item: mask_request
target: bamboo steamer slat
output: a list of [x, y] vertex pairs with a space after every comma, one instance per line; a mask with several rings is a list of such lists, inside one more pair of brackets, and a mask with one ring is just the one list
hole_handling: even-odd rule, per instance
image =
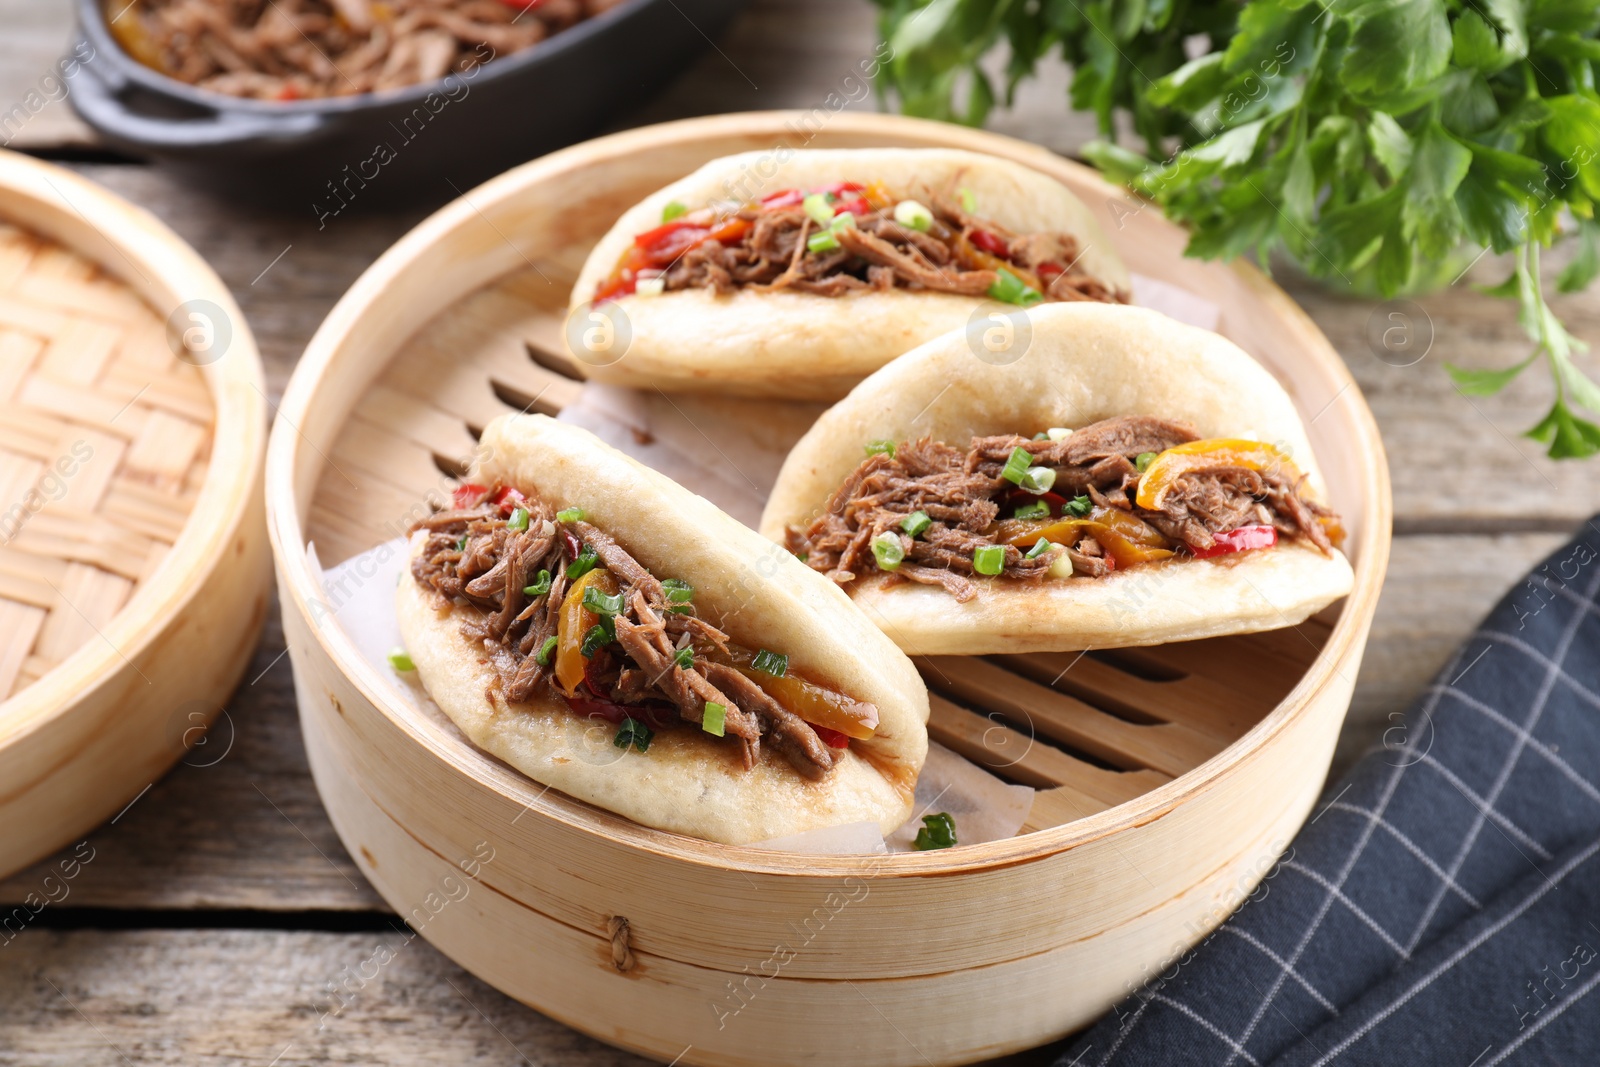
[[[251, 335], [225, 286], [192, 250], [155, 218], [66, 170], [0, 151], [0, 509], [6, 512], [0, 556], [0, 826], [0, 877], [27, 865], [122, 810], [195, 743], [240, 679], [265, 618], [268, 593], [267, 545], [260, 492], [266, 433], [261, 368]], [[165, 319], [190, 301], [208, 301], [225, 319], [232, 338], [224, 350], [181, 361], [169, 345]], [[44, 480], [54, 469], [65, 486]]]
[[319, 789], [344, 842], [382, 894], [444, 952], [514, 997], [601, 1038], [668, 1061], [734, 1065], [815, 1062], [962, 1063], [1037, 1044], [1081, 1026], [1193, 944], [1245, 897], [1307, 815], [1320, 787], [1351, 693], [1387, 558], [1391, 502], [1377, 429], [1337, 355], [1300, 310], [1254, 270], [1182, 260], [1183, 233], [1083, 169], [1041, 149], [989, 134], [890, 116], [833, 116], [811, 145], [955, 145], [1012, 158], [1060, 178], [1105, 217], [1111, 238], [1133, 270], [1183, 286], [1223, 307], [1222, 330], [1276, 372], [1306, 416], [1336, 504], [1348, 521], [1357, 587], [1341, 606], [1288, 631], [1106, 654], [931, 659], [920, 664], [934, 694], [933, 736], [1040, 794], [1020, 836], [943, 853], [871, 858], [799, 856], [709, 844], [649, 830], [540, 787], [468, 745], [449, 723], [404, 707], [329, 618], [334, 605], [315, 584], [303, 547], [312, 538], [327, 565], [394, 536], [448, 485], [484, 423], [506, 410], [558, 411], [578, 395], [559, 342], [566, 292], [586, 250], [626, 205], [714, 156], [800, 141], [800, 115], [754, 114], [694, 120], [618, 134], [546, 157], [489, 182], [421, 224], [359, 279], [317, 333], [291, 383], [268, 455], [268, 512], [306, 742]]

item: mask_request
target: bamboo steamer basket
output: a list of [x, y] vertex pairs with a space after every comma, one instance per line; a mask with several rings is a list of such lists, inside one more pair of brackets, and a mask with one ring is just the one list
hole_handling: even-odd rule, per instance
[[[248, 665], [267, 611], [269, 575], [261, 486], [266, 427], [262, 372], [251, 333], [225, 286], [193, 250], [157, 219], [67, 170], [0, 151], [0, 512], [0, 876], [20, 869], [125, 809], [201, 737]], [[199, 328], [180, 360], [168, 336]]]
[[[1195, 944], [1253, 889], [1307, 815], [1322, 785], [1360, 661], [1389, 552], [1390, 503], [1386, 464], [1374, 421], [1335, 351], [1296, 305], [1252, 268], [1183, 260], [1184, 234], [1087, 170], [1039, 148], [992, 134], [892, 116], [835, 114], [815, 133], [799, 113], [755, 113], [684, 121], [612, 135], [533, 161], [474, 190], [421, 224], [359, 278], [316, 334], [290, 383], [267, 459], [269, 523], [310, 764], [332, 820], [357, 863], [386, 899], [443, 953], [514, 998], [600, 1039], [667, 1062], [728, 1065], [823, 1063], [955, 1064], [1033, 1046], [1080, 1028]], [[927, 660], [935, 739], [1041, 792], [1018, 837], [944, 852], [874, 857], [803, 856], [716, 845], [647, 829], [539, 786], [470, 746], [449, 724], [405, 706], [329, 617], [336, 606], [316, 584], [305, 542], [330, 566], [394, 536], [451, 486], [484, 423], [506, 410], [559, 411], [580, 389], [561, 345], [566, 295], [589, 246], [636, 199], [718, 155], [799, 143], [825, 147], [957, 146], [1014, 159], [1060, 179], [1095, 209], [1130, 268], [1204, 296], [1222, 308], [1221, 330], [1268, 365], [1297, 400], [1346, 523], [1357, 580], [1352, 595], [1314, 621], [1271, 633], [1121, 652]]]

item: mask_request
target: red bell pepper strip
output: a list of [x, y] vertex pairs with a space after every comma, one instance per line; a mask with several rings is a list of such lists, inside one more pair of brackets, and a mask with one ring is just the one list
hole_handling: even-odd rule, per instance
[[843, 733], [812, 723], [808, 723], [821, 740], [829, 747], [837, 749], [844, 749], [848, 747], [850, 738]]
[[491, 498], [491, 503], [500, 509], [503, 515], [509, 516], [512, 512], [526, 503], [526, 497], [514, 487], [501, 487]]
[[1003, 258], [1009, 258], [1010, 251], [1007, 243], [997, 236], [986, 231], [975, 229], [970, 233], [970, 241], [976, 247], [993, 255]]
[[488, 488], [474, 483], [463, 483], [456, 488], [452, 497], [452, 507], [457, 510], [463, 510], [475, 507], [484, 500], [488, 493]]
[[1191, 553], [1198, 558], [1207, 558], [1244, 551], [1271, 547], [1275, 545], [1278, 538], [1276, 529], [1270, 525], [1249, 525], [1214, 535], [1214, 545], [1209, 548], [1190, 548]]

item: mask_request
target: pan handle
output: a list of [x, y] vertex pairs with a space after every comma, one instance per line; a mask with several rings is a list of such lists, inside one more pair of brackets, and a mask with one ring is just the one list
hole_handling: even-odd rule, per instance
[[79, 117], [109, 139], [156, 151], [219, 148], [256, 140], [291, 140], [312, 134], [324, 124], [322, 116], [307, 112], [267, 115], [220, 109], [192, 118], [157, 117], [137, 112], [127, 105], [135, 85], [109, 64], [90, 61], [82, 64], [70, 83], [69, 101]]

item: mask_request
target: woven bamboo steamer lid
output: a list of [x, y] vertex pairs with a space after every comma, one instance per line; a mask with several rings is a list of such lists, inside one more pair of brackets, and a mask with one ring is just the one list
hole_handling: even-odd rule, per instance
[[156, 218], [71, 172], [15, 153], [0, 151], [0, 825], [0, 875], [18, 869], [121, 812], [200, 739], [239, 680], [255, 646], [268, 604], [266, 545], [260, 492], [266, 404], [260, 361], [250, 331], [227, 289], [196, 253]]
[[[987, 133], [885, 115], [757, 113], [683, 121], [616, 134], [539, 159], [471, 191], [415, 228], [361, 277], [318, 330], [288, 388], [268, 457], [268, 519], [311, 768], [335, 826], [359, 866], [389, 902], [446, 955], [515, 998], [602, 1039], [665, 1061], [732, 1065], [844, 1062], [915, 1065], [970, 1062], [1038, 1044], [1081, 1026], [1181, 955], [1247, 895], [1312, 808], [1347, 708], [1388, 558], [1390, 510], [1387, 470], [1375, 423], [1337, 354], [1295, 303], [1252, 268], [1183, 260], [1183, 232], [1087, 171], [1040, 148]], [[1177, 285], [1222, 307], [1221, 330], [1273, 369], [1307, 419], [1333, 498], [1349, 527], [1356, 588], [1341, 604], [1297, 629], [1123, 653], [927, 661], [935, 739], [1041, 791], [1018, 837], [939, 853], [870, 857], [803, 856], [711, 844], [646, 829], [543, 788], [473, 748], [448, 723], [409, 707], [331, 619], [338, 598], [318, 587], [305, 542], [330, 566], [392, 537], [447, 489], [483, 425], [505, 410], [560, 411], [581, 389], [561, 346], [567, 292], [589, 246], [628, 205], [712, 157], [802, 143], [813, 147], [952, 146], [1003, 156], [1059, 178], [1093, 208], [1131, 270]]]

